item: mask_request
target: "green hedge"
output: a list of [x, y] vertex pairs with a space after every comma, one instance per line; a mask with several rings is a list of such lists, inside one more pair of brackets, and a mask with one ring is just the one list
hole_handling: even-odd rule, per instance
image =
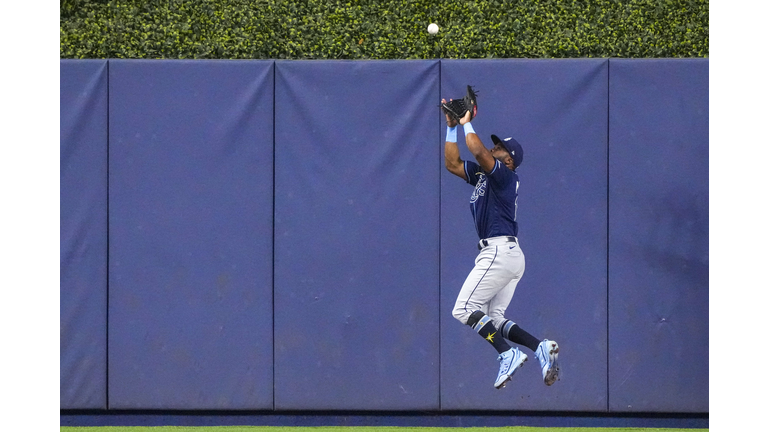
[[[315, 0], [293, 1], [264, 0], [60, 0], [60, 58], [277, 59], [410, 59], [455, 58], [678, 57], [707, 57], [709, 48], [708, 0], [484, 0], [480, 1], [436, 0]], [[430, 22], [437, 22], [442, 29], [435, 37], [425, 31]]]

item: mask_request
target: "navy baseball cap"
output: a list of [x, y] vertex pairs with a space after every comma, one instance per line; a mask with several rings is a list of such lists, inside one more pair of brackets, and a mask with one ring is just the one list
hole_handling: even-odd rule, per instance
[[510, 137], [502, 139], [495, 135], [491, 135], [492, 140], [494, 144], [501, 144], [508, 152], [513, 159], [515, 167], [515, 169], [520, 166], [523, 160], [523, 150], [521, 146], [515, 139]]

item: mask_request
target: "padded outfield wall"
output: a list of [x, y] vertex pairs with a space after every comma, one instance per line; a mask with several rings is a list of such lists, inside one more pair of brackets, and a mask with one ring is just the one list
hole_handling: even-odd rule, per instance
[[[619, 60], [615, 59], [506, 60], [320, 61], [197, 61], [61, 60], [61, 409], [72, 410], [249, 410], [264, 412], [409, 412], [708, 413], [708, 162], [708, 59]], [[525, 149], [525, 162], [520, 168], [519, 239], [526, 256], [526, 272], [507, 311], [509, 317], [537, 336], [557, 340], [562, 348], [562, 377], [553, 387], [544, 386], [534, 357], [501, 393], [492, 388], [497, 366], [494, 349], [450, 316], [450, 309], [478, 250], [467, 199], [473, 189], [443, 168], [444, 119], [437, 106], [440, 99], [461, 96], [467, 83], [479, 89], [479, 114], [472, 125], [487, 145], [491, 134], [516, 137]], [[460, 133], [462, 158], [471, 159]]]

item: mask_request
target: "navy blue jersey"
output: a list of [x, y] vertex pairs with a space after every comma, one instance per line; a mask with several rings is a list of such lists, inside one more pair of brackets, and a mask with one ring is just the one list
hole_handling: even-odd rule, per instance
[[518, 175], [497, 160], [493, 169], [490, 173], [485, 173], [477, 163], [470, 161], [464, 161], [464, 167], [467, 181], [475, 187], [470, 200], [470, 207], [475, 223], [475, 228], [480, 239], [501, 236], [517, 236], [518, 230], [516, 219], [517, 202], [519, 182]]

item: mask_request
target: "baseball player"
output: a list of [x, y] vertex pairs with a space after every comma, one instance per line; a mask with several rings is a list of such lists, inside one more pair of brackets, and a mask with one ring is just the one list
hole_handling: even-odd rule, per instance
[[523, 149], [514, 138], [499, 139], [496, 135], [490, 135], [494, 145], [489, 151], [476, 134], [470, 121], [471, 115], [469, 110], [458, 122], [462, 125], [467, 146], [477, 162], [461, 160], [457, 143], [457, 121], [446, 114], [447, 129], [445, 147], [445, 164], [448, 171], [475, 187], [470, 199], [470, 208], [480, 240], [478, 246], [480, 252], [475, 261], [475, 266], [466, 279], [461, 289], [452, 312], [455, 318], [473, 329], [497, 350], [500, 367], [494, 386], [502, 389], [527, 359], [527, 355], [515, 347], [511, 347], [506, 340], [530, 349], [540, 362], [544, 382], [548, 387], [558, 379], [559, 370], [558, 359], [559, 347], [557, 343], [546, 339], [540, 340], [529, 334], [513, 321], [506, 319], [504, 315], [525, 269], [525, 258], [517, 239], [518, 227], [516, 220], [518, 191], [520, 184], [516, 170], [523, 161]]

